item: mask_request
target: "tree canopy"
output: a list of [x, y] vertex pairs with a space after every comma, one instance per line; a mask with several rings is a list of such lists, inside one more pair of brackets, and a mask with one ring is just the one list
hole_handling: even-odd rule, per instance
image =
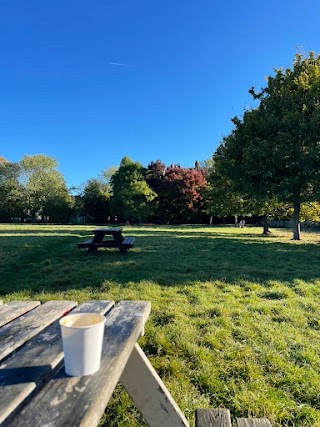
[[124, 157], [121, 161], [119, 169], [111, 176], [111, 184], [113, 192], [113, 195], [111, 203], [111, 210], [114, 215], [127, 221], [141, 221], [145, 219], [150, 215], [152, 207], [151, 202], [156, 196], [145, 180], [145, 171], [142, 165], [138, 162], [134, 162], [128, 157]]
[[257, 93], [253, 88], [249, 91], [259, 104], [256, 109], [245, 112], [242, 118], [234, 117], [233, 121], [234, 129], [222, 142], [215, 155], [215, 159], [222, 165], [224, 171], [234, 184], [236, 189], [240, 189], [251, 198], [255, 198], [264, 203], [275, 199], [280, 203], [290, 203], [293, 207], [294, 239], [300, 239], [300, 232], [299, 221], [301, 203], [314, 201], [318, 200], [320, 192], [320, 129], [318, 125], [320, 118], [320, 57], [310, 53], [309, 57], [304, 58], [300, 55], [296, 55], [292, 68], [275, 70], [275, 75], [268, 78], [266, 87]]
[[58, 164], [56, 159], [42, 155], [36, 155], [32, 156], [24, 156], [20, 163], [21, 172], [20, 181], [24, 188], [23, 192], [26, 199], [27, 214], [32, 218], [38, 217], [44, 220], [48, 217], [51, 222], [64, 222], [69, 221], [71, 204], [71, 197], [66, 186], [63, 175], [57, 171]]

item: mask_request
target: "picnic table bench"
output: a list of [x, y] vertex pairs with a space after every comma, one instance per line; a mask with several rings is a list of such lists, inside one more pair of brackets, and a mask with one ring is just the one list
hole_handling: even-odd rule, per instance
[[[189, 427], [188, 422], [153, 368], [137, 342], [144, 330], [144, 325], [150, 313], [150, 301], [122, 301], [116, 305], [113, 301], [92, 301], [79, 305], [72, 301], [50, 301], [41, 305], [38, 300], [28, 302], [12, 302], [0, 306], [0, 395], [0, 426], [21, 427], [52, 427], [73, 426], [92, 427], [97, 426], [116, 385], [120, 381], [127, 391], [149, 425], [153, 427]], [[106, 315], [106, 325], [100, 370], [95, 374], [81, 377], [70, 377], [65, 373], [63, 365], [63, 353], [59, 318], [70, 312], [93, 312]]]
[[[99, 248], [118, 248], [122, 254], [126, 254], [129, 248], [133, 248], [135, 241], [135, 237], [122, 237], [122, 229], [118, 227], [111, 228], [97, 229], [93, 231], [94, 237], [78, 244], [77, 243], [78, 248], [87, 248], [88, 250], [86, 254], [87, 255], [91, 252], [95, 251]], [[105, 239], [105, 236], [112, 236], [112, 239]]]

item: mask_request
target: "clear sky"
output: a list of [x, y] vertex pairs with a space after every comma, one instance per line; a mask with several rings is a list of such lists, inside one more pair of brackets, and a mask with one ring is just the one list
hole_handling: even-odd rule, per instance
[[195, 160], [202, 160], [210, 158], [222, 137], [231, 130], [230, 118], [252, 104], [248, 91], [252, 85], [259, 89], [274, 67], [291, 66], [296, 51], [320, 51], [320, 33], [319, 28], [320, 0], [232, 0], [226, 1], [206, 0], [14, 0], [0, 0], [0, 155], [11, 161], [18, 161], [26, 154], [43, 154], [55, 157], [68, 185], [78, 185], [91, 178], [97, 177], [102, 170], [119, 163], [125, 154], [145, 165], [158, 158], [167, 164], [178, 163], [182, 166], [193, 166]]

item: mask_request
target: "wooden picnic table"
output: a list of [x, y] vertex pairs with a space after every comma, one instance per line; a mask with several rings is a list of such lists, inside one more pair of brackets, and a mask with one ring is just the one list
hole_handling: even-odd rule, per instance
[[[118, 227], [113, 227], [111, 228], [107, 228], [97, 229], [93, 231], [94, 237], [78, 244], [78, 248], [88, 248], [87, 255], [91, 252], [95, 251], [99, 248], [118, 248], [122, 254], [126, 254], [129, 248], [133, 247], [135, 241], [135, 237], [122, 237], [122, 228]], [[112, 239], [105, 239], [105, 236], [112, 236]]]
[[[153, 427], [173, 427], [190, 426], [137, 342], [144, 330], [144, 326], [150, 312], [150, 301], [122, 301], [115, 305], [114, 301], [92, 301], [79, 305], [72, 301], [50, 301], [41, 305], [39, 301], [13, 302], [0, 306], [0, 426], [23, 427], [64, 427], [81, 426], [93, 427], [98, 425], [116, 385], [120, 381], [127, 391], [149, 425]], [[92, 375], [80, 377], [71, 377], [65, 374], [63, 363], [63, 354], [59, 318], [70, 312], [93, 312], [106, 315], [106, 325], [100, 371]]]

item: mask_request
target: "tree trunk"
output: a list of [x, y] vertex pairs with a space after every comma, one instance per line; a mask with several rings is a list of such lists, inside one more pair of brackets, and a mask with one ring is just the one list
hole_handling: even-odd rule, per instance
[[227, 218], [223, 217], [223, 225], [227, 224], [226, 223], [226, 219]]
[[293, 223], [293, 236], [292, 240], [300, 240], [300, 201], [298, 201], [294, 203]]
[[268, 235], [269, 231], [268, 222], [268, 218], [266, 214], [264, 214], [263, 217], [263, 235]]

